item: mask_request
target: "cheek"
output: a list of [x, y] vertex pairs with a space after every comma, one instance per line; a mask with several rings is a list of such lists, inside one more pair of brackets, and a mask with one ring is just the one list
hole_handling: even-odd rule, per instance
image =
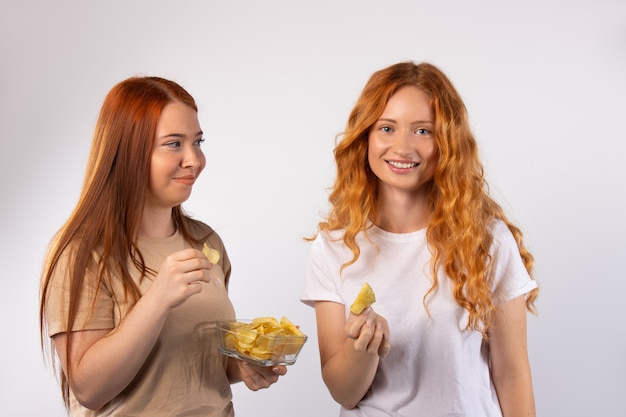
[[370, 136], [368, 143], [367, 155], [369, 160], [376, 162], [379, 159], [382, 152], [382, 147], [380, 141], [376, 140], [374, 137]]
[[372, 165], [376, 163], [377, 159], [376, 153], [374, 147], [371, 143], [371, 142], [368, 144], [367, 155], [366, 153], [367, 161], [368, 165], [372, 168]]
[[158, 176], [156, 175], [156, 171], [154, 165], [151, 165], [151, 167], [149, 173], [148, 184], [148, 188], [149, 190], [153, 190], [158, 187]]
[[163, 160], [157, 157], [153, 157], [150, 164], [149, 175], [148, 182], [150, 187], [154, 187], [161, 181], [164, 176], [166, 171], [166, 167]]
[[421, 154], [427, 159], [429, 163], [437, 163], [438, 159], [438, 149], [437, 144], [433, 141], [424, 146], [422, 149]]
[[198, 175], [201, 171], [202, 172], [206, 165], [206, 158], [203, 152], [201, 150], [198, 156], [199, 163], [200, 167], [199, 165]]
[[371, 171], [376, 177], [380, 179], [384, 174], [384, 170], [383, 165], [384, 163], [381, 158], [381, 151], [375, 148], [377, 147], [369, 145], [368, 149], [367, 158], [367, 162], [369, 167]]
[[434, 176], [436, 170], [438, 165], [439, 165], [439, 154], [438, 147], [434, 146], [428, 158], [429, 175]]

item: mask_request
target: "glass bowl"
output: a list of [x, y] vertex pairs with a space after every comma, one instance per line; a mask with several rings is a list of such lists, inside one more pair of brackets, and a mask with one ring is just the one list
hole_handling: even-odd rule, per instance
[[265, 334], [248, 328], [247, 325], [253, 321], [241, 319], [233, 322], [217, 321], [216, 326], [218, 338], [218, 349], [222, 354], [262, 366], [293, 365], [296, 361], [301, 349], [308, 337], [304, 335], [283, 334]]

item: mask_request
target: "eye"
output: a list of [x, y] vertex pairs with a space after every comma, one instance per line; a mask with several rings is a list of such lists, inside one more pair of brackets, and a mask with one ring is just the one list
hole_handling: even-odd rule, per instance
[[380, 126], [378, 130], [385, 133], [389, 133], [393, 132], [393, 128], [392, 127], [387, 125], [382, 125], [384, 126]]
[[181, 142], [179, 141], [171, 141], [163, 144], [163, 146], [171, 148], [178, 148], [181, 146]]
[[195, 139], [194, 144], [196, 146], [201, 146], [205, 141], [205, 139], [204, 138], [200, 138], [196, 140]]
[[419, 128], [417, 129], [416, 129], [414, 133], [415, 133], [418, 135], [425, 136], [423, 135], [428, 135], [432, 133], [431, 131], [425, 128]]

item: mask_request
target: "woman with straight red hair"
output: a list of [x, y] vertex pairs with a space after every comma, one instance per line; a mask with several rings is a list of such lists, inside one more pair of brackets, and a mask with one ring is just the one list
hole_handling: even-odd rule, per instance
[[[508, 220], [500, 206], [489, 196], [477, 145], [469, 126], [465, 105], [449, 79], [436, 67], [427, 63], [402, 62], [373, 73], [352, 111], [343, 136], [334, 151], [338, 174], [329, 198], [332, 207], [327, 218], [320, 224], [312, 245], [301, 301], [315, 308], [323, 380], [334, 398], [341, 406], [340, 416], [514, 417], [535, 415], [531, 373], [527, 352], [526, 311], [533, 311], [538, 288], [531, 274], [534, 259], [525, 247], [521, 231]], [[348, 309], [366, 281], [377, 297], [374, 305], [357, 315]]]
[[[180, 205], [189, 198], [194, 183], [206, 165], [201, 145], [204, 140], [194, 99], [178, 84], [159, 77], [133, 77], [116, 85], [105, 98], [96, 127], [82, 191], [74, 211], [55, 237], [49, 250], [42, 276], [40, 319], [42, 342], [49, 335], [53, 356], [59, 360], [63, 398], [73, 416], [234, 416], [230, 384], [242, 380], [252, 390], [268, 387], [287, 371], [285, 367], [264, 368], [220, 355], [217, 348], [215, 320], [235, 320], [235, 313], [227, 292], [231, 270], [231, 265], [221, 238], [211, 227], [186, 215]], [[219, 261], [213, 265], [201, 250], [205, 244], [220, 253]]]

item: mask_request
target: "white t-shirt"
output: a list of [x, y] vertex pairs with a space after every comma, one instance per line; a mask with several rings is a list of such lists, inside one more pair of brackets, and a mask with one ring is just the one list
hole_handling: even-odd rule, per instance
[[[490, 377], [487, 348], [479, 332], [466, 329], [469, 313], [457, 304], [452, 294], [452, 281], [439, 270], [439, 288], [427, 298], [428, 314], [423, 304], [424, 295], [432, 287], [431, 258], [426, 239], [426, 230], [403, 234], [390, 233], [374, 226], [367, 233], [377, 247], [373, 246], [362, 234], [356, 238], [362, 252], [356, 263], [344, 269], [340, 278], [340, 266], [352, 258], [352, 252], [339, 240], [333, 239], [341, 235], [334, 233], [320, 233], [312, 245], [301, 301], [312, 306], [315, 301], [332, 301], [346, 305], [346, 315], [363, 282], [368, 282], [375, 292], [377, 301], [372, 307], [376, 312], [386, 318], [389, 324], [391, 349], [389, 355], [380, 361], [378, 370], [369, 391], [354, 410], [341, 409], [340, 416], [356, 416], [379, 417], [387, 416], [426, 417], [502, 417], [496, 393]], [[500, 300], [506, 301], [527, 293], [538, 286], [526, 271], [513, 236], [503, 222], [497, 220], [493, 229], [494, 239], [491, 250], [494, 262], [493, 289], [499, 288]]]

